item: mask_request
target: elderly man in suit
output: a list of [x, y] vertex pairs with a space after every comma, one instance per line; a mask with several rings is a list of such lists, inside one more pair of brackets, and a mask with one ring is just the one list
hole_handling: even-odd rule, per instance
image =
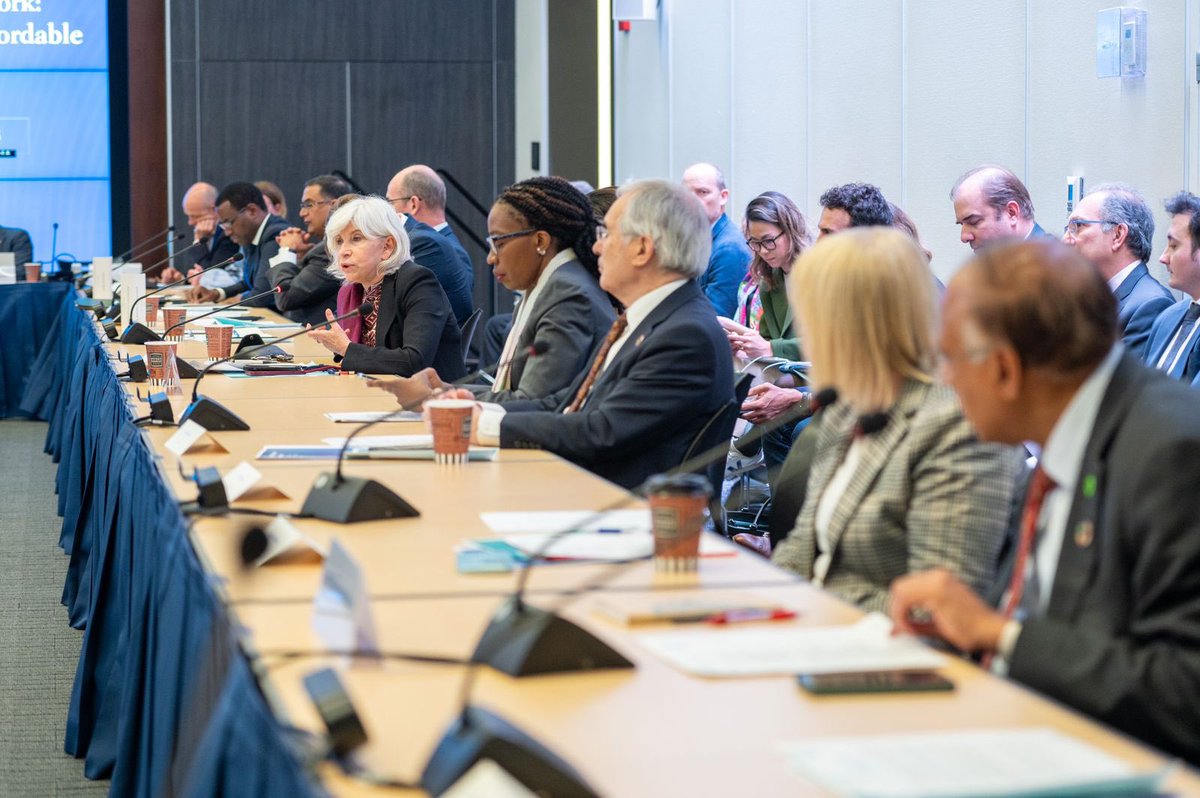
[[1119, 305], [1118, 324], [1122, 331], [1122, 340], [1131, 355], [1142, 359], [1154, 320], [1175, 301], [1169, 291], [1150, 275], [1146, 265], [1151, 252], [1154, 223], [1151, 210], [1139, 192], [1125, 184], [1113, 183], [1100, 186], [1082, 199], [1069, 217], [1063, 236], [1064, 243], [1073, 246], [1099, 269], [1118, 299]]
[[449, 299], [455, 318], [461, 326], [473, 312], [473, 296], [474, 272], [470, 259], [460, 256], [451, 239], [415, 217], [411, 211], [420, 205], [418, 196], [408, 186], [413, 179], [420, 180], [416, 173], [405, 169], [394, 175], [387, 187], [387, 200], [401, 217], [410, 240], [411, 256], [414, 261], [432, 271]]
[[33, 261], [33, 249], [31, 240], [27, 231], [17, 228], [11, 228], [0, 226], [0, 253], [14, 253], [15, 266], [19, 269], [25, 264]]
[[[421, 164], [414, 164], [401, 170], [395, 177], [398, 200], [404, 203], [401, 212], [430, 227], [448, 239], [465, 268], [473, 273], [473, 264], [465, 249], [446, 219], [446, 189], [444, 181], [431, 167]], [[389, 186], [389, 197], [393, 195]]]
[[1000, 552], [998, 578], [986, 601], [945, 571], [933, 570], [905, 577], [893, 583], [890, 612], [899, 629], [940, 637], [963, 651], [984, 654], [995, 669], [1080, 711], [1195, 763], [1200, 762], [1200, 732], [1193, 707], [1200, 706], [1200, 495], [1194, 480], [1196, 452], [1200, 450], [1200, 420], [1193, 391], [1145, 367], [1117, 344], [1117, 301], [1099, 273], [1077, 253], [1055, 242], [1037, 241], [988, 248], [954, 277], [946, 294], [941, 345], [945, 376], [958, 393], [965, 413], [982, 438], [1014, 444], [1030, 440], [1041, 446], [1041, 459], [1030, 480], [1019, 525]]
[[1006, 238], [1025, 239], [1050, 236], [1035, 220], [1033, 205], [1029, 191], [1015, 173], [1001, 166], [983, 165], [968, 171], [957, 180], [950, 193], [955, 213], [955, 221], [960, 227], [960, 239], [975, 251], [990, 241]]
[[315, 325], [322, 324], [326, 320], [325, 309], [334, 310], [342, 281], [329, 272], [330, 259], [325, 239], [325, 227], [337, 198], [353, 193], [351, 187], [341, 178], [331, 175], [322, 175], [305, 182], [299, 213], [307, 229], [287, 228], [275, 238], [281, 249], [270, 266], [269, 278], [271, 286], [280, 290], [275, 299], [276, 308], [293, 321]]
[[[268, 213], [262, 192], [251, 182], [235, 182], [224, 187], [217, 196], [216, 205], [218, 225], [241, 250], [244, 256], [241, 276], [237, 282], [213, 289], [197, 286], [189, 290], [188, 297], [191, 302], [219, 302], [230, 296], [242, 293], [241, 300], [272, 290], [269, 275], [269, 261], [280, 251], [275, 237], [290, 226], [285, 219]], [[253, 307], [274, 307], [274, 299], [269, 294], [249, 303]]]
[[1185, 293], [1185, 297], [1162, 312], [1152, 326], [1145, 352], [1146, 363], [1194, 386], [1200, 384], [1200, 351], [1197, 321], [1200, 317], [1200, 198], [1188, 192], [1181, 192], [1166, 202], [1166, 210], [1172, 215], [1167, 244], [1160, 260], [1168, 269], [1170, 287]]
[[193, 229], [193, 242], [189, 251], [181, 255], [177, 262], [178, 268], [168, 266], [158, 275], [163, 283], [179, 281], [186, 274], [191, 278], [190, 285], [213, 289], [231, 286], [240, 279], [242, 265], [234, 263], [226, 267], [201, 273], [206, 268], [225, 261], [237, 254], [239, 247], [224, 232], [217, 223], [216, 199], [218, 194], [217, 188], [207, 182], [197, 182], [187, 189], [183, 197], [182, 206], [188, 225]]
[[677, 184], [647, 180], [628, 185], [605, 216], [605, 227], [597, 241], [602, 287], [626, 308], [590, 360], [590, 366], [566, 388], [540, 401], [518, 401], [484, 406], [477, 419], [475, 438], [479, 443], [514, 448], [540, 447], [554, 452], [626, 488], [635, 488], [651, 475], [679, 466], [690, 444], [711, 416], [733, 401], [732, 365], [725, 336], [695, 278], [704, 270], [710, 248], [709, 224], [701, 204], [685, 189]]

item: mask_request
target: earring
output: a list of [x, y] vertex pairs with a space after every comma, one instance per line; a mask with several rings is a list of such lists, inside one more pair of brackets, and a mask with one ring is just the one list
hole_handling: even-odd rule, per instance
[[545, 249], [539, 249], [538, 248], [537, 253], [539, 256], [543, 256], [547, 253]]

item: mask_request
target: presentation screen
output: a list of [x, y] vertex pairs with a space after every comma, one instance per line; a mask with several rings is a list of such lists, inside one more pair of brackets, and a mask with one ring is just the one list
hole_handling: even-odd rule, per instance
[[[108, 0], [0, 0], [0, 226], [23, 228], [32, 236], [35, 261], [50, 262], [53, 250], [85, 261], [111, 252], [110, 133], [108, 22]], [[56, 246], [53, 241], [55, 222], [58, 226]]]

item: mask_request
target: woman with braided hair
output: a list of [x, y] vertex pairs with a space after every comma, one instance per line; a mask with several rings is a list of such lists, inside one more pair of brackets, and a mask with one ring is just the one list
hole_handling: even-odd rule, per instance
[[[491, 402], [541, 398], [565, 389], [588, 365], [590, 356], [611, 328], [615, 315], [610, 297], [600, 288], [597, 256], [593, 253], [597, 225], [588, 198], [560, 177], [535, 177], [507, 187], [495, 201], [488, 215], [488, 261], [498, 282], [511, 290], [526, 292], [514, 315], [492, 388], [478, 398]], [[443, 386], [438, 374], [429, 369], [409, 379], [382, 381], [372, 384], [393, 393], [404, 406], [413, 406]]]

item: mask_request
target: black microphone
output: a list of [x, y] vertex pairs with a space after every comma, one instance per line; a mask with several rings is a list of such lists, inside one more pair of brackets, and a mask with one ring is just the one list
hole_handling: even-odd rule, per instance
[[251, 302], [260, 299], [269, 295], [282, 293], [282, 287], [280, 286], [268, 290], [231, 304], [221, 306], [192, 318], [179, 322], [165, 329], [163, 335], [164, 337], [173, 330], [184, 325]]
[[[182, 255], [200, 246], [204, 246], [204, 242], [197, 241], [184, 248], [143, 269], [143, 273], [148, 273]], [[176, 240], [183, 237], [182, 233]]]
[[49, 263], [53, 264], [56, 263], [57, 257], [57, 237], [60, 224], [56, 221], [52, 223], [52, 254]]
[[877, 433], [885, 429], [889, 421], [888, 413], [878, 412], [861, 415], [857, 421], [854, 428], [854, 434], [857, 436], [869, 436]]
[[[202, 379], [210, 370], [239, 356], [245, 357], [273, 345], [308, 333], [309, 329], [302, 329], [296, 332], [279, 338], [271, 343], [250, 347], [227, 357], [210, 363], [199, 372], [193, 386], [192, 401], [179, 420], [181, 425], [189, 419], [194, 421], [209, 431], [248, 430], [250, 425], [220, 403], [210, 398], [198, 395], [198, 387]], [[354, 310], [325, 322], [326, 327], [336, 322], [357, 316], [365, 316], [370, 313], [373, 307], [371, 303], [365, 302]]]
[[156, 239], [174, 231], [175, 227], [171, 224], [151, 236], [136, 244], [128, 250], [112, 259], [115, 261], [122, 260], [131, 255], [137, 250]]
[[[131, 306], [131, 319], [132, 317], [132, 309], [138, 302], [148, 297], [178, 286], [187, 282], [192, 278], [211, 270], [228, 266], [243, 259], [244, 255], [240, 251], [224, 261], [206, 267], [196, 274], [184, 277], [176, 281], [149, 292], [138, 298]], [[152, 331], [147, 326], [137, 322], [131, 322], [130, 326], [121, 334], [121, 342], [129, 344], [143, 344], [148, 341], [162, 341], [163, 337]]]

